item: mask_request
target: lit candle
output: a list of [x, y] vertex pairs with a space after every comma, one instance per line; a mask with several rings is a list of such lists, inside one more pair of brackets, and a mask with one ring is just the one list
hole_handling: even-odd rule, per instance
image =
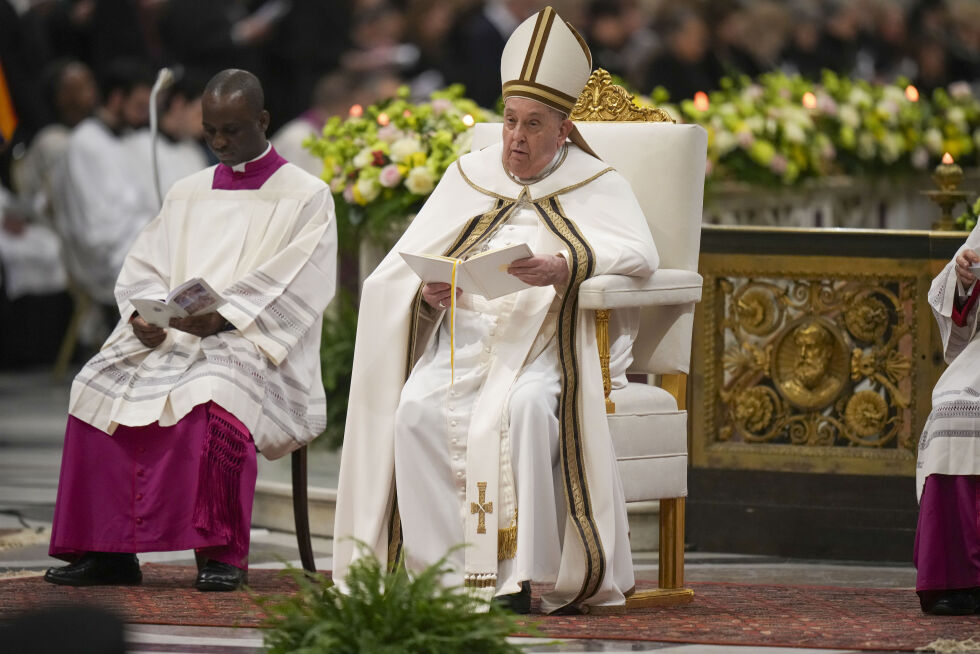
[[385, 113], [380, 113], [377, 118], [377, 123], [382, 126], [385, 126], [389, 124], [390, 120], [389, 116]]
[[350, 107], [349, 111], [349, 115], [356, 118], [360, 117], [363, 113], [363, 107], [359, 104], [355, 104]]
[[905, 94], [908, 100], [912, 102], [917, 102], [919, 98], [919, 93], [916, 87], [910, 84], [905, 89]]
[[476, 122], [473, 116], [469, 114], [465, 114], [461, 119], [463, 123], [466, 127], [472, 127]]
[[815, 109], [817, 105], [817, 100], [815, 96], [812, 92], [808, 91], [803, 94], [802, 99], [802, 103], [805, 108], [809, 110]]
[[933, 175], [933, 179], [942, 191], [952, 191], [956, 189], [961, 181], [963, 176], [963, 172], [960, 166], [954, 163], [954, 159], [949, 152], [946, 152], [942, 158], [941, 163], [936, 167]]
[[693, 101], [694, 107], [699, 111], [707, 111], [709, 107], [709, 99], [707, 94], [703, 91], [699, 91], [695, 93]]

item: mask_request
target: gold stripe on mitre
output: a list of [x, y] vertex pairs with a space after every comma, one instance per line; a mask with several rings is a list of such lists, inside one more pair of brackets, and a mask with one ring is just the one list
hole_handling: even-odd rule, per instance
[[553, 8], [548, 6], [538, 14], [530, 43], [521, 72], [520, 79], [525, 80], [534, 80], [544, 52], [548, 37], [554, 20], [555, 12]]
[[504, 84], [502, 94], [504, 99], [515, 96], [527, 98], [541, 102], [566, 114], [570, 112], [578, 99], [550, 87], [533, 82], [521, 81], [512, 81]]

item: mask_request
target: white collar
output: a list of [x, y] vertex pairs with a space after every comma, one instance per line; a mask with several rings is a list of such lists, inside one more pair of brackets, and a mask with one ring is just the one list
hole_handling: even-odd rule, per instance
[[498, 142], [486, 148], [464, 155], [457, 160], [456, 165], [470, 184], [480, 191], [515, 201], [526, 190], [528, 200], [532, 201], [559, 192], [577, 185], [611, 168], [608, 164], [584, 152], [573, 144], [569, 143], [567, 147], [567, 154], [549, 175], [529, 185], [524, 185], [514, 181], [506, 171], [501, 160], [503, 142]]
[[267, 147], [261, 154], [254, 158], [248, 161], [239, 163], [232, 166], [232, 170], [235, 172], [245, 172], [245, 168], [248, 163], [251, 163], [259, 160], [266, 156], [270, 151], [272, 146], [271, 142], [267, 142]]

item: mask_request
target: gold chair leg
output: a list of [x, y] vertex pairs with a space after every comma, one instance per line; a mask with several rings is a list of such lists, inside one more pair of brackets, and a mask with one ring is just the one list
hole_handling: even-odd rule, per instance
[[639, 591], [626, 599], [626, 609], [656, 606], [669, 606], [692, 602], [694, 595], [694, 590], [683, 587], [684, 570], [685, 498], [660, 499], [659, 589]]
[[608, 309], [600, 309], [595, 311], [596, 333], [597, 348], [599, 353], [600, 363], [602, 375], [606, 409], [607, 414], [611, 414], [615, 413], [615, 404], [610, 397], [611, 391], [610, 354], [609, 331], [608, 327], [610, 312]]
[[68, 323], [57, 354], [52, 371], [53, 376], [56, 381], [62, 381], [66, 374], [77, 345], [78, 330], [82, 319], [91, 306], [91, 301], [88, 296], [80, 292], [72, 292], [71, 296], [73, 304], [72, 314]]

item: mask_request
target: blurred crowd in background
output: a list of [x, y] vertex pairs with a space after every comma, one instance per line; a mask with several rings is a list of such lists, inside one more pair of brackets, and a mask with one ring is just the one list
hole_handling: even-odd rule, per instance
[[[416, 100], [452, 83], [463, 83], [467, 96], [492, 109], [500, 97], [499, 61], [506, 40], [518, 24], [548, 3], [535, 0], [0, 0], [0, 63], [17, 121], [16, 131], [0, 145], [0, 315], [0, 366], [29, 352], [49, 324], [52, 344], [59, 341], [71, 303], [64, 298], [50, 318], [23, 303], [73, 287], [76, 308], [81, 297], [90, 299], [108, 322], [115, 320], [112, 281], [132, 237], [158, 211], [161, 196], [175, 180], [215, 161], [202, 144], [200, 97], [207, 79], [225, 67], [243, 68], [256, 73], [265, 86], [273, 143], [282, 156], [318, 175], [323, 167], [301, 144], [330, 118], [393, 95], [404, 84]], [[608, 69], [634, 91], [645, 95], [662, 86], [676, 102], [719, 87], [722, 77], [778, 70], [818, 79], [824, 69], [874, 82], [908, 78], [923, 93], [962, 80], [980, 93], [980, 0], [552, 0], [551, 4], [581, 32], [593, 51], [594, 66]], [[162, 67], [174, 70], [176, 82], [159, 97], [158, 175], [151, 173], [151, 143], [148, 130], [150, 87]], [[24, 312], [39, 317], [33, 330], [23, 329]]]
[[[265, 84], [274, 129], [318, 103], [332, 113], [345, 113], [351, 104], [369, 102], [407, 82], [417, 97], [453, 82], [465, 83], [468, 96], [491, 108], [499, 96], [499, 56], [510, 30], [547, 3], [537, 0], [159, 0], [0, 0], [0, 53], [20, 112], [25, 139], [56, 117], [45, 99], [52, 63], [67, 57], [86, 63], [98, 76], [120, 56], [140, 60], [153, 69], [178, 64], [202, 79], [227, 66], [253, 70]], [[816, 78], [824, 68], [870, 80], [890, 80], [903, 75], [924, 91], [956, 81], [980, 79], [980, 0], [552, 0], [559, 13], [581, 31], [591, 47], [596, 64], [623, 78], [633, 89], [647, 95], [657, 84], [665, 87], [676, 101], [717, 87], [721, 76], [734, 73], [753, 75], [778, 68]]]

